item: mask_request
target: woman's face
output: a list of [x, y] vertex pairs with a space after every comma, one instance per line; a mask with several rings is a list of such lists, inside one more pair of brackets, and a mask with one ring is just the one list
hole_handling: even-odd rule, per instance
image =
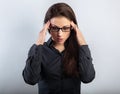
[[70, 35], [70, 30], [71, 32], [70, 27], [71, 29], [70, 25], [71, 21], [67, 19], [68, 18], [61, 16], [63, 17], [55, 17], [50, 20], [50, 24], [51, 22], [50, 27], [50, 33], [52, 38], [56, 45], [57, 44], [64, 44], [67, 39], [68, 39]]

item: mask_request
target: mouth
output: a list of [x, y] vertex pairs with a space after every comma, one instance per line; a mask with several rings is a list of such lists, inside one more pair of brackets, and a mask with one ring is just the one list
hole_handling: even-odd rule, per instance
[[58, 42], [62, 42], [63, 40], [63, 38], [57, 38]]

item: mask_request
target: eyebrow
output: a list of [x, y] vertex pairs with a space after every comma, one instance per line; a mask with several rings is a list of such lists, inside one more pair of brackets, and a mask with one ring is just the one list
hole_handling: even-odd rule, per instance
[[[53, 26], [60, 27], [56, 25], [54, 25], [56, 24], [51, 24], [51, 26]], [[71, 25], [66, 25], [62, 27], [67, 27]]]

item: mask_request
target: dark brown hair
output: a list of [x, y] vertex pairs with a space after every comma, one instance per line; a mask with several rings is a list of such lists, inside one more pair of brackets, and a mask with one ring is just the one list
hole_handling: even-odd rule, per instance
[[[66, 40], [65, 45], [65, 50], [62, 63], [63, 63], [63, 73], [68, 76], [74, 76], [72, 77], [77, 76], [78, 78], [79, 74], [78, 69], [78, 64], [79, 56], [78, 58], [79, 54], [79, 45], [77, 40], [75, 31], [72, 29], [71, 32], [70, 37]], [[56, 17], [63, 16], [70, 20], [71, 21], [72, 21], [76, 24], [77, 24], [76, 17], [74, 12], [70, 6], [68, 4], [64, 3], [57, 3], [53, 5], [47, 10], [49, 11], [47, 11], [45, 16], [44, 23], [45, 23], [51, 19], [51, 18]]]

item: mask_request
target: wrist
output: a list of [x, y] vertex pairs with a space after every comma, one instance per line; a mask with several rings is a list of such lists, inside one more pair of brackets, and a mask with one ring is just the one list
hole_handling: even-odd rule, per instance
[[78, 40], [79, 45], [87, 45], [86, 41], [84, 40]]
[[41, 41], [42, 42], [38, 41], [34, 44], [39, 45], [43, 45], [45, 43]]

